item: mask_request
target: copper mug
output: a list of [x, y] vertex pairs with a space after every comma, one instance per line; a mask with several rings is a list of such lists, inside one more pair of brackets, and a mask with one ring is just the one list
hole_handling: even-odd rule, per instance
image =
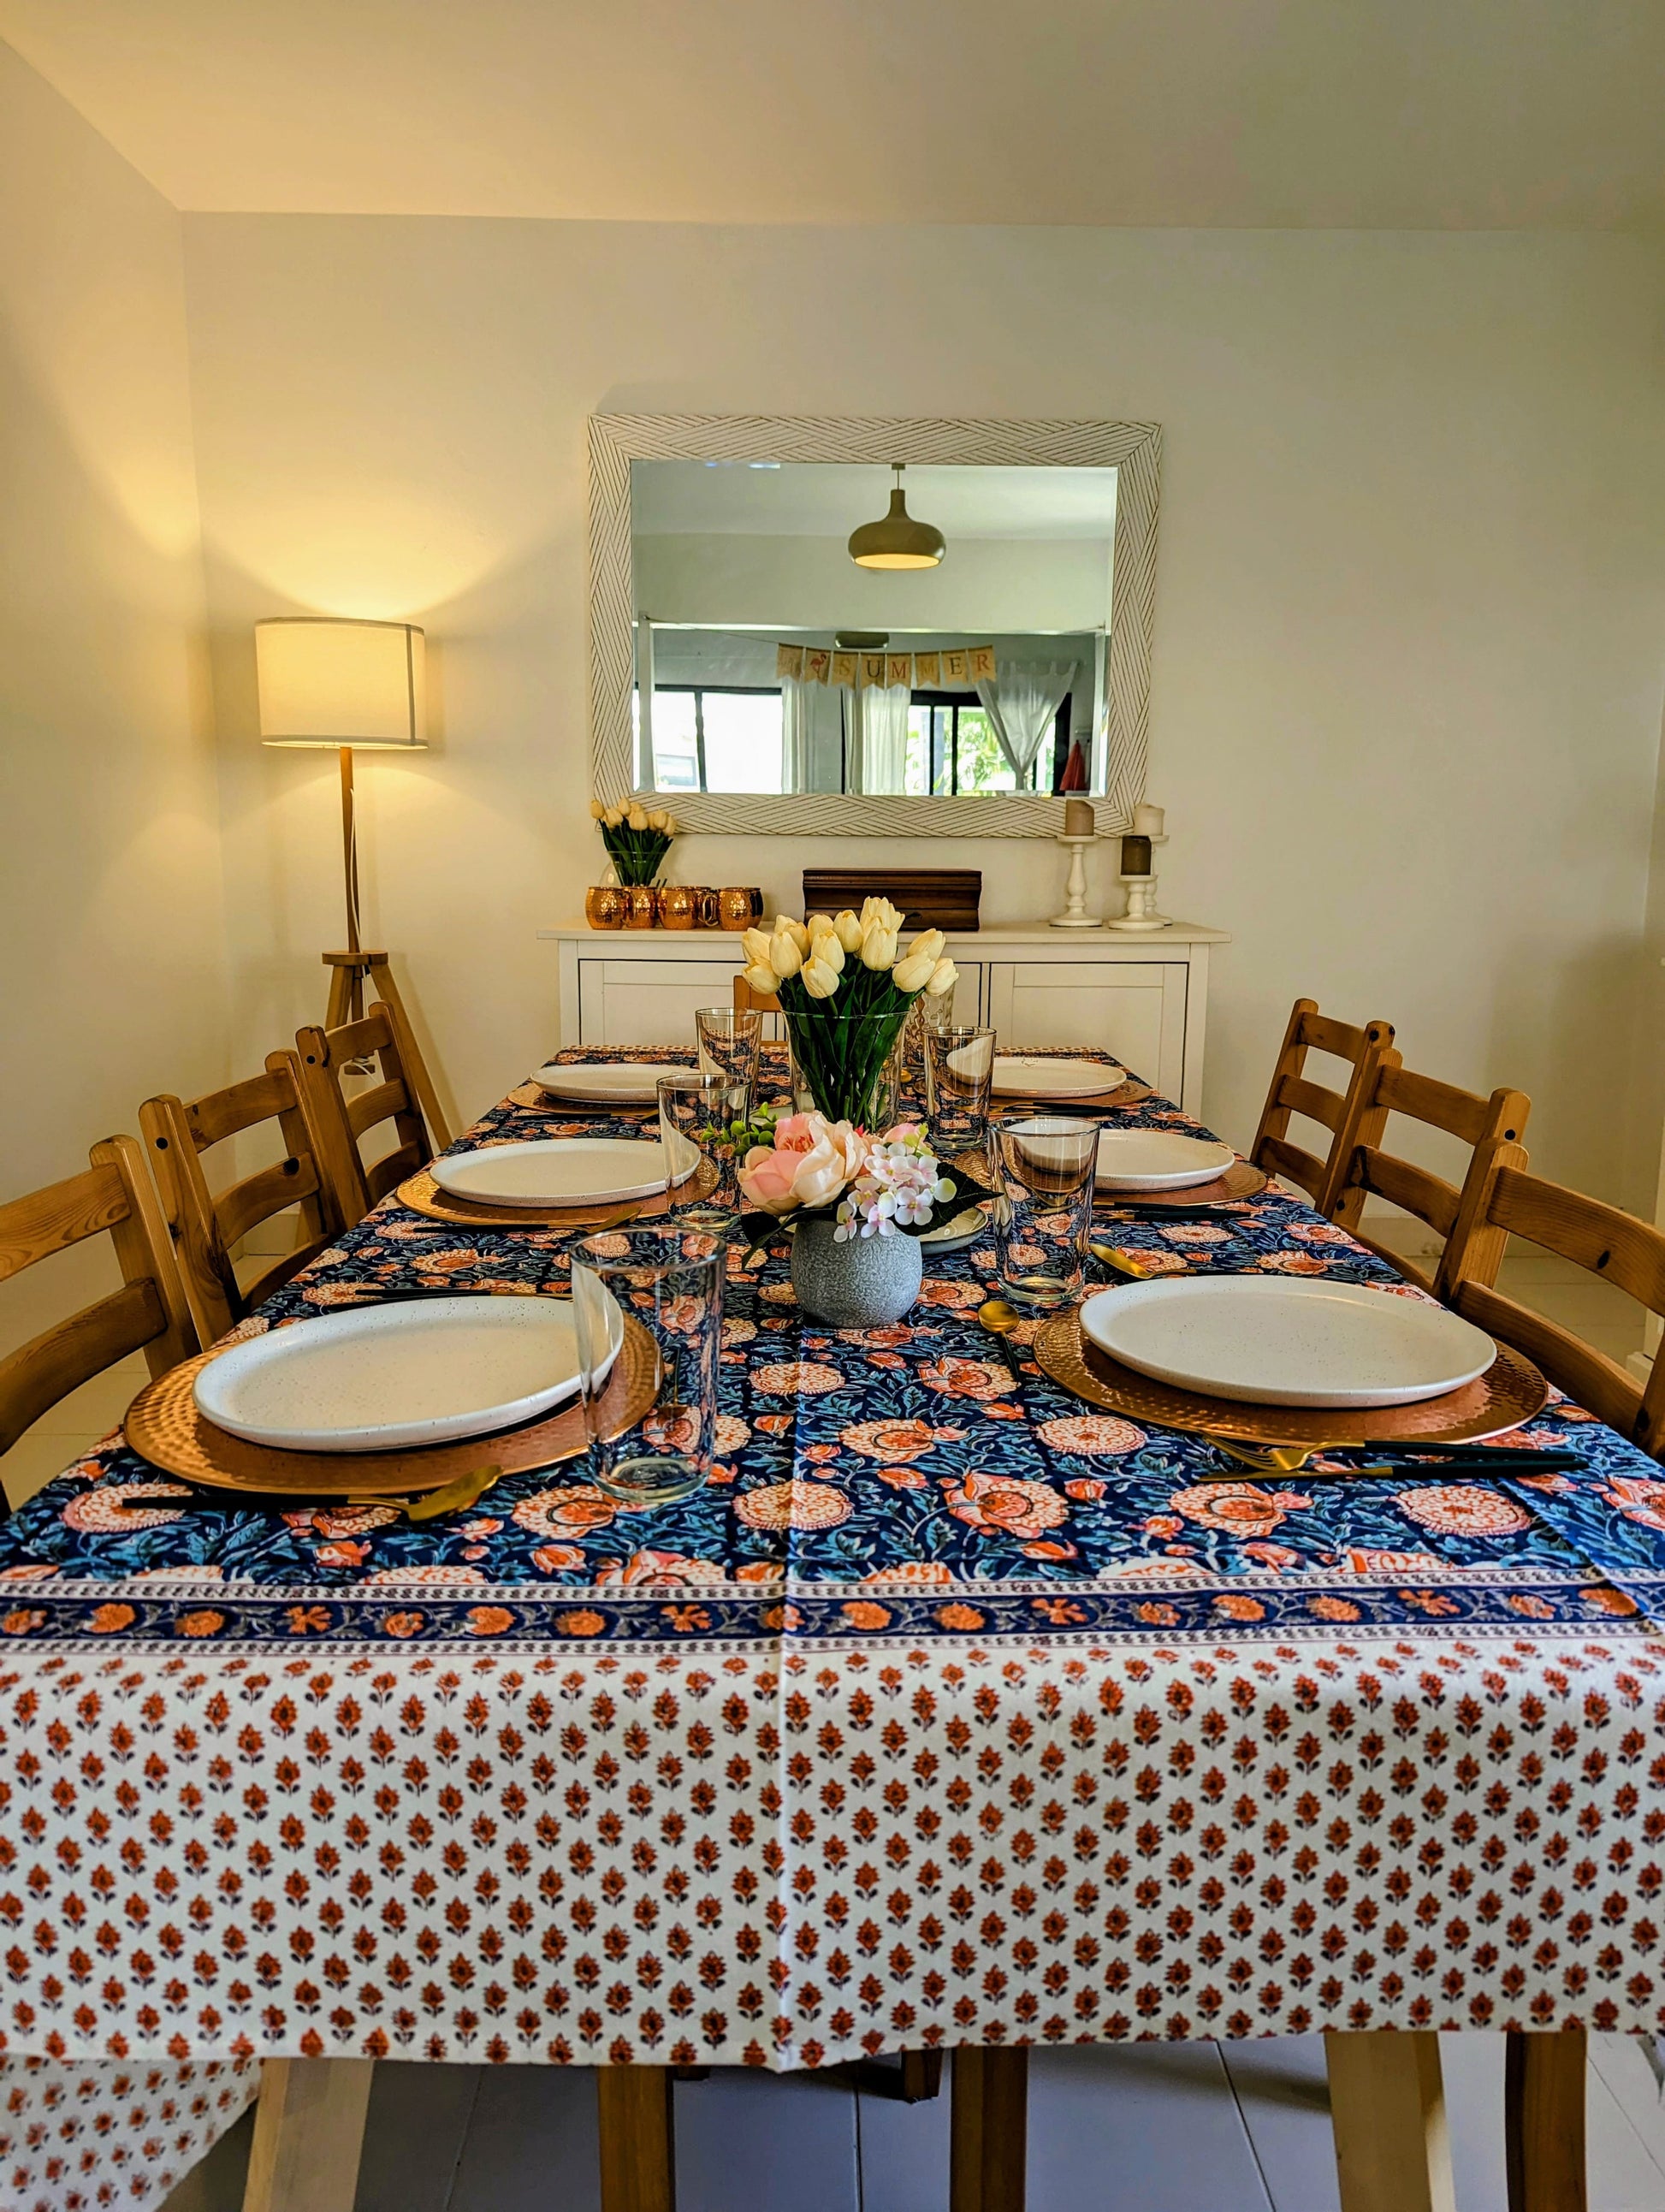
[[659, 921], [665, 930], [687, 931], [695, 928], [701, 894], [696, 887], [675, 885], [664, 888], [659, 893]]
[[720, 927], [720, 903], [718, 891], [711, 886], [695, 887], [696, 912], [694, 927], [703, 930], [714, 929]]
[[617, 885], [592, 886], [586, 892], [585, 910], [587, 922], [593, 930], [617, 930], [623, 927], [627, 908], [627, 894]]
[[627, 903], [624, 927], [630, 929], [653, 929], [658, 921], [660, 894], [655, 886], [637, 884], [626, 887], [624, 894]]
[[726, 887], [718, 893], [719, 927], [730, 933], [740, 933], [751, 927], [761, 908], [761, 897], [754, 907], [754, 893], [746, 887]]

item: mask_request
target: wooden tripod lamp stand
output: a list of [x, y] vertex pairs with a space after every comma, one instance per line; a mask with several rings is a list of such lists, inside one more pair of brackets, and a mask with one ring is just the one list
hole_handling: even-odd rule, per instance
[[362, 1018], [366, 981], [374, 975], [374, 993], [403, 1012], [386, 951], [364, 949], [361, 940], [352, 757], [355, 748], [409, 751], [425, 749], [425, 641], [422, 629], [408, 623], [346, 618], [274, 617], [255, 624], [261, 742], [280, 747], [339, 750], [347, 945], [321, 956], [331, 975], [325, 1026], [332, 1029]]

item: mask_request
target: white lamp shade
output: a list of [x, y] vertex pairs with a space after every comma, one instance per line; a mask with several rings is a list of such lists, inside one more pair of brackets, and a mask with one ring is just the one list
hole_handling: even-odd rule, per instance
[[421, 747], [425, 744], [425, 644], [422, 629], [406, 623], [343, 618], [281, 617], [257, 623], [255, 635], [261, 739], [266, 744], [310, 747]]

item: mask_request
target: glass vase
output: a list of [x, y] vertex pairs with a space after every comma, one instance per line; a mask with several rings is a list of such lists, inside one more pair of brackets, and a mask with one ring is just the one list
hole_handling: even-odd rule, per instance
[[890, 1006], [875, 1012], [845, 1014], [826, 1011], [833, 1001], [815, 1001], [813, 1012], [781, 1010], [789, 1046], [793, 1094], [797, 1111], [817, 1111], [830, 1121], [848, 1121], [870, 1132], [883, 1132], [899, 1117], [899, 1070], [896, 1048], [910, 1002], [902, 999]]

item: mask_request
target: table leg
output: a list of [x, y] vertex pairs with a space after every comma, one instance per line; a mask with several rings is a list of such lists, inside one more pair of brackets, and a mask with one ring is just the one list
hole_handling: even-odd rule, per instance
[[353, 2212], [361, 2152], [374, 2070], [373, 2060], [272, 2060], [264, 2062], [242, 2212]]
[[1506, 2036], [1505, 2133], [1509, 2212], [1586, 2212], [1585, 2120], [1587, 2038], [1583, 2029], [1571, 2032], [1511, 2032]]
[[675, 2212], [672, 2072], [663, 2066], [631, 2065], [600, 2069], [597, 2075], [601, 2212]]
[[951, 2090], [950, 2212], [1024, 2212], [1025, 2189], [1028, 2049], [1022, 2047], [958, 2048], [954, 2052]]
[[1328, 2032], [1325, 2037], [1332, 2118], [1342, 2212], [1455, 2212], [1437, 2037], [1433, 2033], [1385, 2031], [1359, 2033]]

